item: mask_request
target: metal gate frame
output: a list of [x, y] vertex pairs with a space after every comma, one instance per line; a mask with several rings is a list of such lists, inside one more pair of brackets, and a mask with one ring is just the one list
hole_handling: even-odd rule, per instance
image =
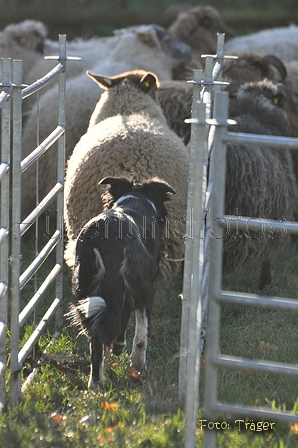
[[[66, 87], [66, 63], [68, 59], [81, 60], [75, 57], [66, 57], [66, 35], [59, 35], [59, 55], [46, 58], [57, 60], [57, 65], [46, 75], [29, 86], [23, 86], [22, 81], [22, 61], [18, 60], [11, 61], [12, 74], [3, 71], [4, 81], [1, 85], [10, 89], [10, 101], [7, 106], [12, 109], [11, 120], [11, 130], [12, 138], [7, 150], [7, 158], [12, 153], [12, 167], [9, 161], [1, 163], [1, 178], [4, 171], [11, 172], [11, 234], [11, 276], [10, 283], [6, 283], [8, 278], [8, 269], [9, 249], [6, 245], [4, 251], [1, 246], [0, 311], [4, 319], [0, 323], [0, 411], [5, 407], [5, 382], [7, 311], [7, 300], [2, 300], [4, 296], [4, 289], [8, 291], [11, 302], [11, 318], [10, 325], [11, 329], [10, 352], [10, 406], [16, 406], [21, 396], [21, 369], [27, 357], [46, 328], [49, 321], [55, 316], [55, 331], [61, 333], [62, 329], [63, 269], [63, 223], [65, 160], [65, 109]], [[57, 126], [45, 140], [34, 149], [26, 158], [22, 160], [22, 100], [40, 90], [57, 77], [58, 79], [58, 107]], [[28, 216], [21, 223], [21, 211], [22, 173], [37, 161], [57, 140], [58, 144], [57, 162], [57, 183]], [[21, 273], [21, 238], [33, 224], [37, 225], [38, 219], [55, 199], [57, 199], [57, 209], [56, 230], [28, 267]], [[54, 300], [22, 348], [20, 350], [20, 330], [42, 299], [49, 287], [55, 281], [55, 287]], [[56, 254], [56, 263], [43, 282], [23, 309], [20, 304], [20, 291], [35, 274], [55, 248]], [[0, 244], [7, 233], [9, 215], [1, 214]], [[2, 114], [2, 140], [9, 132], [3, 133], [3, 129], [7, 127], [7, 117], [4, 122]], [[6, 196], [6, 203], [9, 197], [9, 190], [1, 189], [1, 194]], [[2, 144], [2, 154], [5, 159], [4, 149]], [[9, 180], [5, 185], [9, 189]], [[5, 92], [0, 97], [0, 105], [2, 96]], [[38, 183], [38, 175], [36, 181]]]
[[9, 210], [10, 206], [9, 198], [10, 182], [10, 92], [11, 68], [11, 60], [6, 58], [2, 60], [2, 75], [3, 79], [0, 85], [3, 89], [0, 95], [0, 104], [2, 117], [1, 122], [1, 146], [0, 150], [1, 154], [0, 165], [1, 200], [0, 219], [0, 414], [5, 406], [5, 396], [6, 364], [7, 360], [6, 351], [7, 318], [8, 310], [8, 294], [9, 272], [9, 238], [10, 216]]
[[[186, 422], [185, 427], [185, 448], [195, 448], [199, 403], [199, 382], [200, 360], [203, 344], [201, 334], [204, 330], [204, 321], [208, 302], [208, 319], [206, 343], [204, 395], [203, 411], [204, 419], [214, 422], [219, 414], [226, 414], [259, 419], [265, 418], [276, 421], [298, 422], [298, 415], [285, 411], [274, 411], [256, 406], [245, 406], [218, 402], [218, 368], [225, 367], [291, 375], [298, 375], [297, 365], [245, 359], [240, 357], [221, 356], [218, 351], [220, 340], [220, 307], [222, 303], [237, 303], [247, 306], [257, 306], [274, 309], [298, 310], [298, 300], [241, 293], [236, 293], [222, 290], [222, 259], [223, 231], [228, 222], [231, 229], [263, 230], [272, 227], [271, 220], [231, 216], [224, 216], [226, 152], [227, 143], [234, 143], [266, 145], [298, 149], [298, 139], [290, 138], [228, 132], [226, 128], [235, 122], [228, 119], [228, 92], [220, 92], [220, 70], [225, 56], [223, 51], [224, 35], [218, 34], [217, 54], [206, 58], [205, 80], [201, 81], [201, 74], [195, 71], [194, 76], [193, 110], [192, 118], [187, 121], [191, 124], [190, 179], [188, 196], [186, 244], [183, 286], [183, 298], [181, 332], [181, 353], [179, 369], [179, 398], [185, 401]], [[206, 430], [204, 434], [204, 448], [216, 448], [216, 430]], [[284, 221], [281, 225], [273, 223], [275, 228], [285, 229], [290, 233], [298, 234], [298, 223]], [[203, 88], [200, 95], [198, 91], [200, 84]]]

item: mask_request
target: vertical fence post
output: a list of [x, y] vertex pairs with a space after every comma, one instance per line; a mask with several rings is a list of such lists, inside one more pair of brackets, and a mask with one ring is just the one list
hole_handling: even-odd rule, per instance
[[21, 236], [20, 230], [21, 216], [21, 155], [22, 115], [22, 98], [21, 94], [22, 84], [22, 61], [17, 60], [12, 63], [13, 68], [12, 105], [12, 194], [12, 257], [11, 280], [11, 358], [10, 362], [11, 378], [11, 386], [10, 401], [12, 406], [17, 405], [21, 392], [21, 387], [20, 368], [18, 360], [19, 344], [19, 332], [20, 286], [19, 282], [20, 270]]
[[[5, 405], [6, 399], [5, 378], [6, 380], [6, 345], [7, 323], [8, 280], [9, 238], [9, 210], [10, 206], [9, 199], [10, 167], [10, 99], [6, 97], [3, 97], [1, 124], [1, 157], [0, 161], [1, 169], [1, 187], [0, 232], [0, 414], [3, 410]], [[9, 95], [11, 82], [11, 60], [7, 58], [2, 60], [2, 84], [4, 94]]]
[[204, 260], [203, 219], [204, 192], [205, 188], [206, 176], [204, 160], [206, 153], [206, 105], [203, 103], [197, 103], [194, 113], [198, 120], [198, 124], [196, 124], [198, 138], [196, 147], [190, 157], [190, 163], [192, 166], [192, 172], [190, 181], [193, 188], [191, 189], [192, 203], [193, 235], [188, 236], [191, 245], [190, 252], [190, 265], [191, 271], [185, 274], [190, 275], [189, 306], [188, 345], [187, 357], [185, 410], [186, 414], [186, 433], [185, 448], [191, 448], [195, 446], [197, 416], [199, 407], [199, 397], [200, 351], [200, 342], [202, 323], [202, 284]]
[[[220, 321], [220, 305], [216, 302], [215, 297], [216, 293], [221, 290], [222, 278], [222, 265], [223, 229], [216, 225], [224, 214], [225, 188], [226, 156], [226, 145], [222, 141], [222, 133], [226, 132], [228, 121], [228, 92], [217, 92], [216, 97], [214, 113], [214, 118], [218, 124], [216, 131], [210, 169], [210, 176], [213, 180], [213, 191], [210, 214], [211, 226], [212, 226], [210, 243], [212, 256], [210, 260], [209, 304], [208, 305], [208, 327], [213, 331], [207, 331], [205, 365], [205, 377], [208, 378], [208, 387], [205, 387], [204, 394], [204, 419], [214, 421], [215, 416], [212, 411], [212, 406], [216, 401], [217, 397], [218, 377], [218, 368], [212, 364], [212, 358], [213, 354], [217, 354], [218, 348]], [[216, 430], [207, 430], [204, 435], [204, 448], [216, 448]]]
[[[191, 263], [190, 256], [192, 245], [193, 223], [194, 223], [192, 215], [193, 211], [194, 198], [193, 198], [195, 186], [196, 175], [193, 164], [195, 156], [199, 143], [199, 127], [195, 124], [191, 124], [191, 131], [190, 167], [189, 178], [186, 231], [185, 251], [184, 274], [183, 282], [182, 307], [180, 342], [179, 375], [178, 388], [179, 386], [179, 398], [181, 401], [185, 401], [186, 389], [186, 381], [187, 375], [186, 371], [187, 367], [187, 359], [189, 322], [190, 304], [191, 276], [192, 265]], [[200, 95], [202, 71], [196, 70], [194, 74], [192, 114], [195, 118]]]
[[[56, 249], [56, 263], [63, 267], [64, 245], [63, 232], [64, 200], [64, 188], [59, 194], [57, 198], [57, 228], [60, 232], [60, 240]], [[59, 73], [58, 88], [58, 104], [59, 110], [58, 117], [59, 125], [65, 129], [66, 123], [65, 105], [66, 95], [66, 72], [65, 69]], [[56, 296], [60, 301], [60, 305], [57, 310], [55, 318], [55, 329], [57, 333], [61, 333], [63, 325], [63, 312], [62, 308], [63, 288], [63, 271], [61, 268], [61, 272], [58, 276], [56, 282]], [[64, 185], [65, 170], [65, 133], [58, 139], [58, 153], [57, 176], [57, 181], [63, 185]], [[66, 35], [59, 35], [59, 62], [66, 66]]]

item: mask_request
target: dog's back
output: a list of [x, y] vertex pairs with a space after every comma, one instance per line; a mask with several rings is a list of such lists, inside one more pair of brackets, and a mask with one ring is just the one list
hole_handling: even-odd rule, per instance
[[174, 191], [166, 184], [155, 181], [142, 186], [136, 187], [125, 179], [106, 178], [102, 183], [111, 183], [112, 207], [109, 211], [99, 215], [87, 223], [81, 232], [77, 240], [76, 251], [76, 261], [73, 276], [73, 289], [78, 305], [72, 308], [72, 314], [90, 337], [99, 332], [103, 344], [109, 346], [122, 330], [121, 311], [125, 307], [132, 311], [149, 306], [152, 300], [153, 286], [158, 274], [160, 253], [160, 245], [166, 218], [166, 210], [164, 206], [164, 201], [168, 200], [168, 193]]

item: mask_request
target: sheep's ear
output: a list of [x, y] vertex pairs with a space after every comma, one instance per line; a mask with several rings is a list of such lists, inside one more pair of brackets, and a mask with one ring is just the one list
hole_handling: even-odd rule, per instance
[[105, 184], [109, 184], [110, 186], [109, 192], [113, 198], [115, 200], [131, 191], [132, 189], [133, 184], [129, 180], [125, 178], [113, 177], [104, 177], [99, 183], [100, 185]]
[[102, 88], [106, 90], [107, 90], [115, 85], [121, 81], [121, 78], [109, 77], [101, 75], [94, 74], [89, 71], [86, 71], [86, 74], [96, 83]]
[[142, 77], [140, 81], [140, 87], [145, 93], [149, 93], [158, 86], [158, 82], [157, 78], [154, 74], [149, 72]]

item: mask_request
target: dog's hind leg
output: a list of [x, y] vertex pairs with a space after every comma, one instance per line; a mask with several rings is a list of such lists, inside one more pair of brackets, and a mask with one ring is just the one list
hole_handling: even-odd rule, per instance
[[130, 315], [131, 311], [128, 302], [125, 302], [124, 306], [122, 310], [122, 324], [121, 322], [122, 327], [122, 331], [121, 333], [116, 339], [113, 343], [112, 348], [112, 353], [117, 356], [118, 356], [123, 352], [126, 347], [127, 343], [126, 342], [126, 330]]
[[145, 308], [138, 310], [136, 310], [135, 315], [136, 320], [135, 333], [133, 341], [133, 345], [131, 357], [131, 363], [134, 368], [138, 371], [142, 371], [146, 364], [147, 335], [148, 331], [148, 320], [146, 310]]
[[104, 371], [103, 346], [99, 338], [92, 337], [90, 343], [91, 366], [90, 371], [90, 375], [88, 384], [88, 388], [97, 393], [98, 389], [104, 386]]

